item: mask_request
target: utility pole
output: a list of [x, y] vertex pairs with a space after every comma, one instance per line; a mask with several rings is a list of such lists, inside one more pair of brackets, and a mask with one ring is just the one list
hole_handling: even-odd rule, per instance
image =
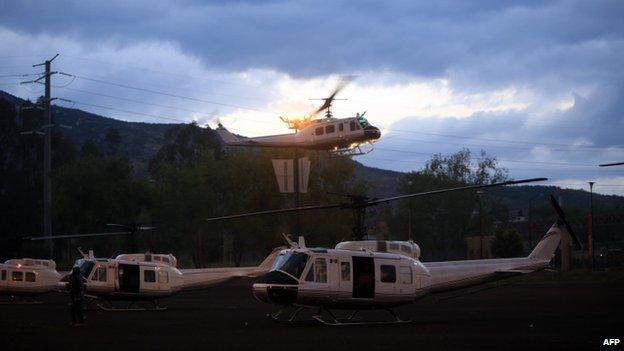
[[477, 191], [478, 198], [479, 212], [479, 218], [480, 238], [480, 259], [484, 259], [484, 240], [483, 223], [482, 202], [482, 196], [483, 192], [481, 191]]
[[593, 186], [596, 182], [591, 181], [589, 182], [590, 190], [590, 212], [588, 220], [589, 221], [588, 226], [588, 253], [590, 257], [590, 261], [593, 269], [595, 267], [593, 243]]
[[[43, 102], [44, 111], [44, 125], [41, 129], [45, 129], [44, 141], [43, 164], [43, 230], [44, 236], [52, 236], [51, 205], [51, 156], [52, 130], [53, 124], [52, 124], [51, 101], [51, 76], [57, 72], [51, 72], [51, 63], [58, 55], [57, 53], [53, 58], [42, 63], [34, 65], [32, 67], [44, 66], [45, 70], [44, 75], [33, 81], [23, 83], [37, 83], [43, 78], [45, 78], [45, 94]], [[52, 259], [54, 247], [51, 239], [49, 242], [49, 251], [50, 257]]]

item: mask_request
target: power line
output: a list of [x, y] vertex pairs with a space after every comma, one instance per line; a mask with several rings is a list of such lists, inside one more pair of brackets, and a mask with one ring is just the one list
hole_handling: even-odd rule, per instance
[[[552, 162], [532, 161], [527, 161], [513, 160], [497, 158], [495, 159], [499, 161], [518, 163], [543, 164], [552, 165], [563, 165], [576, 166], [595, 167], [595, 165], [584, 164], [572, 163]], [[403, 153], [416, 154], [433, 156], [436, 154], [418, 152], [406, 150], [391, 149], [381, 148], [375, 148], [378, 150], [386, 151]], [[477, 159], [484, 159], [479, 157], [474, 157]]]
[[524, 141], [503, 139], [485, 138], [467, 136], [444, 134], [434, 133], [417, 131], [401, 129], [402, 130], [394, 129], [387, 129], [394, 132], [403, 133], [408, 133], [425, 135], [442, 137], [453, 138], [467, 139], [474, 140], [481, 140], [486, 141], [507, 143], [520, 144], [539, 145], [554, 146], [573, 147], [577, 148], [598, 149], [604, 149], [599, 147], [582, 146], [571, 144], [550, 143], [531, 141]]
[[[484, 148], [495, 148], [515, 150], [532, 150], [533, 148], [529, 146], [521, 147], [523, 146], [496, 145], [486, 144], [462, 143], [455, 143], [447, 141], [435, 140], [426, 140], [410, 138], [405, 138], [393, 136], [391, 138], [396, 140], [401, 140], [412, 141], [422, 143], [428, 143], [449, 145], [466, 146], [470, 146]], [[600, 149], [596, 148], [596, 149], [581, 150], [577, 149], [550, 149], [549, 147], [548, 151], [565, 152], [604, 152], [604, 150], [609, 148]], [[389, 136], [386, 140], [390, 138], [390, 137]]]
[[232, 104], [223, 103], [215, 101], [201, 99], [165, 92], [130, 85], [107, 81], [105, 80], [92, 78], [84, 76], [70, 74], [63, 72], [58, 73], [67, 76], [75, 77], [81, 79], [114, 86], [146, 92], [156, 94], [177, 98], [184, 99], [197, 102], [206, 103], [216, 105], [253, 111], [257, 112], [273, 114], [273, 112], [263, 110], [249, 107]]
[[81, 105], [88, 106], [105, 109], [120, 112], [149, 117], [160, 119], [170, 120], [185, 123], [190, 123], [184, 120], [175, 118], [157, 115], [150, 114], [122, 109], [106, 106], [88, 103], [69, 99], [62, 98], [58, 98], [59, 101], [62, 101]]

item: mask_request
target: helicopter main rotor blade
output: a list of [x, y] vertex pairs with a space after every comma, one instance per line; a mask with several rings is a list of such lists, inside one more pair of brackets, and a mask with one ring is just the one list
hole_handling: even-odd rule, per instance
[[566, 229], [573, 240], [575, 245], [578, 249], [582, 249], [582, 245], [579, 239], [574, 232], [571, 227], [566, 218], [566, 216], [563, 210], [560, 206], [559, 204], [552, 194], [550, 196], [550, 201], [561, 222], [565, 225]]
[[75, 238], [90, 237], [107, 236], [126, 235], [133, 234], [130, 232], [104, 232], [102, 233], [88, 233], [82, 234], [60, 235], [47, 236], [29, 237], [24, 237], [23, 240], [29, 240], [33, 241], [40, 240], [49, 240], [62, 239]]
[[300, 211], [317, 210], [325, 209], [340, 208], [346, 206], [346, 204], [334, 204], [330, 205], [318, 205], [306, 206], [290, 208], [278, 209], [262, 211], [246, 213], [231, 215], [222, 216], [218, 217], [208, 218], [207, 221], [214, 221], [221, 220], [238, 218], [270, 214], [276, 214], [292, 212]]
[[329, 97], [321, 100], [325, 100], [324, 101], [323, 105], [318, 108], [311, 113], [312, 117], [318, 114], [329, 107], [330, 107], [336, 95], [350, 83], [355, 77], [356, 76], [344, 76], [338, 84], [334, 90], [329, 96]]
[[624, 165], [624, 162], [614, 162], [616, 163], [612, 163], [600, 164], [599, 167], [606, 167], [613, 166]]
[[513, 181], [508, 181], [490, 184], [474, 185], [436, 190], [405, 195], [401, 195], [393, 197], [381, 199], [374, 199], [365, 203], [368, 205], [374, 205], [407, 198], [426, 196], [450, 192], [466, 190], [492, 187], [510, 185], [527, 183], [541, 181], [545, 181], [549, 178], [531, 178], [529, 179], [525, 179]]

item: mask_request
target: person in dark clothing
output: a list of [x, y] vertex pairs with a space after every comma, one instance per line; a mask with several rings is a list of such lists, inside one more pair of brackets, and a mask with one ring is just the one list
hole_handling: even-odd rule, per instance
[[80, 267], [73, 267], [69, 280], [67, 287], [69, 292], [70, 298], [70, 312], [72, 323], [72, 325], [79, 326], [83, 324], [85, 319], [83, 306], [83, 302], [85, 290], [85, 280], [80, 271]]

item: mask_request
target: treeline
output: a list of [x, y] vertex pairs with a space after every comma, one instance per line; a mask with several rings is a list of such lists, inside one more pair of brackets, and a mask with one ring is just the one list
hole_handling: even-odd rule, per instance
[[[298, 221], [309, 245], [332, 246], [337, 242], [351, 237], [353, 222], [351, 211], [332, 210], [257, 217], [208, 223], [206, 217], [294, 206], [293, 194], [279, 194], [270, 159], [296, 157], [292, 150], [258, 149], [242, 148], [223, 150], [213, 130], [193, 124], [171, 126], [165, 135], [166, 142], [149, 162], [148, 177], [137, 178], [130, 159], [121, 146], [123, 141], [117, 129], [108, 129], [103, 144], [87, 141], [78, 147], [53, 128], [53, 234], [70, 234], [108, 231], [107, 223], [141, 223], [156, 227], [153, 231], [140, 232], [133, 238], [128, 236], [54, 241], [54, 258], [62, 264], [71, 264], [78, 254], [75, 248], [94, 249], [97, 256], [112, 256], [135, 246], [141, 251], [170, 252], [178, 256], [183, 265], [203, 266], [225, 259], [239, 265], [244, 259], [258, 259], [276, 246], [283, 244], [282, 233], [294, 233]], [[0, 204], [3, 215], [0, 225], [0, 258], [5, 259], [18, 256], [48, 257], [47, 244], [23, 241], [22, 236], [42, 235], [42, 135], [24, 135], [20, 132], [41, 128], [43, 121], [40, 111], [24, 110], [18, 115], [12, 102], [0, 100], [0, 144], [1, 148]], [[425, 259], [462, 257], [465, 253], [465, 235], [476, 234], [480, 224], [494, 232], [494, 227], [504, 227], [508, 220], [508, 210], [500, 201], [473, 191], [403, 201], [371, 209], [368, 214], [368, 233], [379, 238], [413, 239], [422, 246]], [[495, 159], [483, 154], [473, 157], [467, 149], [450, 156], [435, 155], [424, 169], [407, 173], [400, 181], [398, 192], [410, 193], [474, 183], [485, 183], [506, 180], [506, 171], [498, 167]], [[346, 201], [340, 194], [366, 195], [368, 188], [375, 185], [375, 179], [360, 180], [354, 177], [354, 163], [348, 158], [317, 152], [299, 152], [298, 157], [308, 156], [312, 163], [308, 193], [300, 196], [300, 205], [324, 204]]]

